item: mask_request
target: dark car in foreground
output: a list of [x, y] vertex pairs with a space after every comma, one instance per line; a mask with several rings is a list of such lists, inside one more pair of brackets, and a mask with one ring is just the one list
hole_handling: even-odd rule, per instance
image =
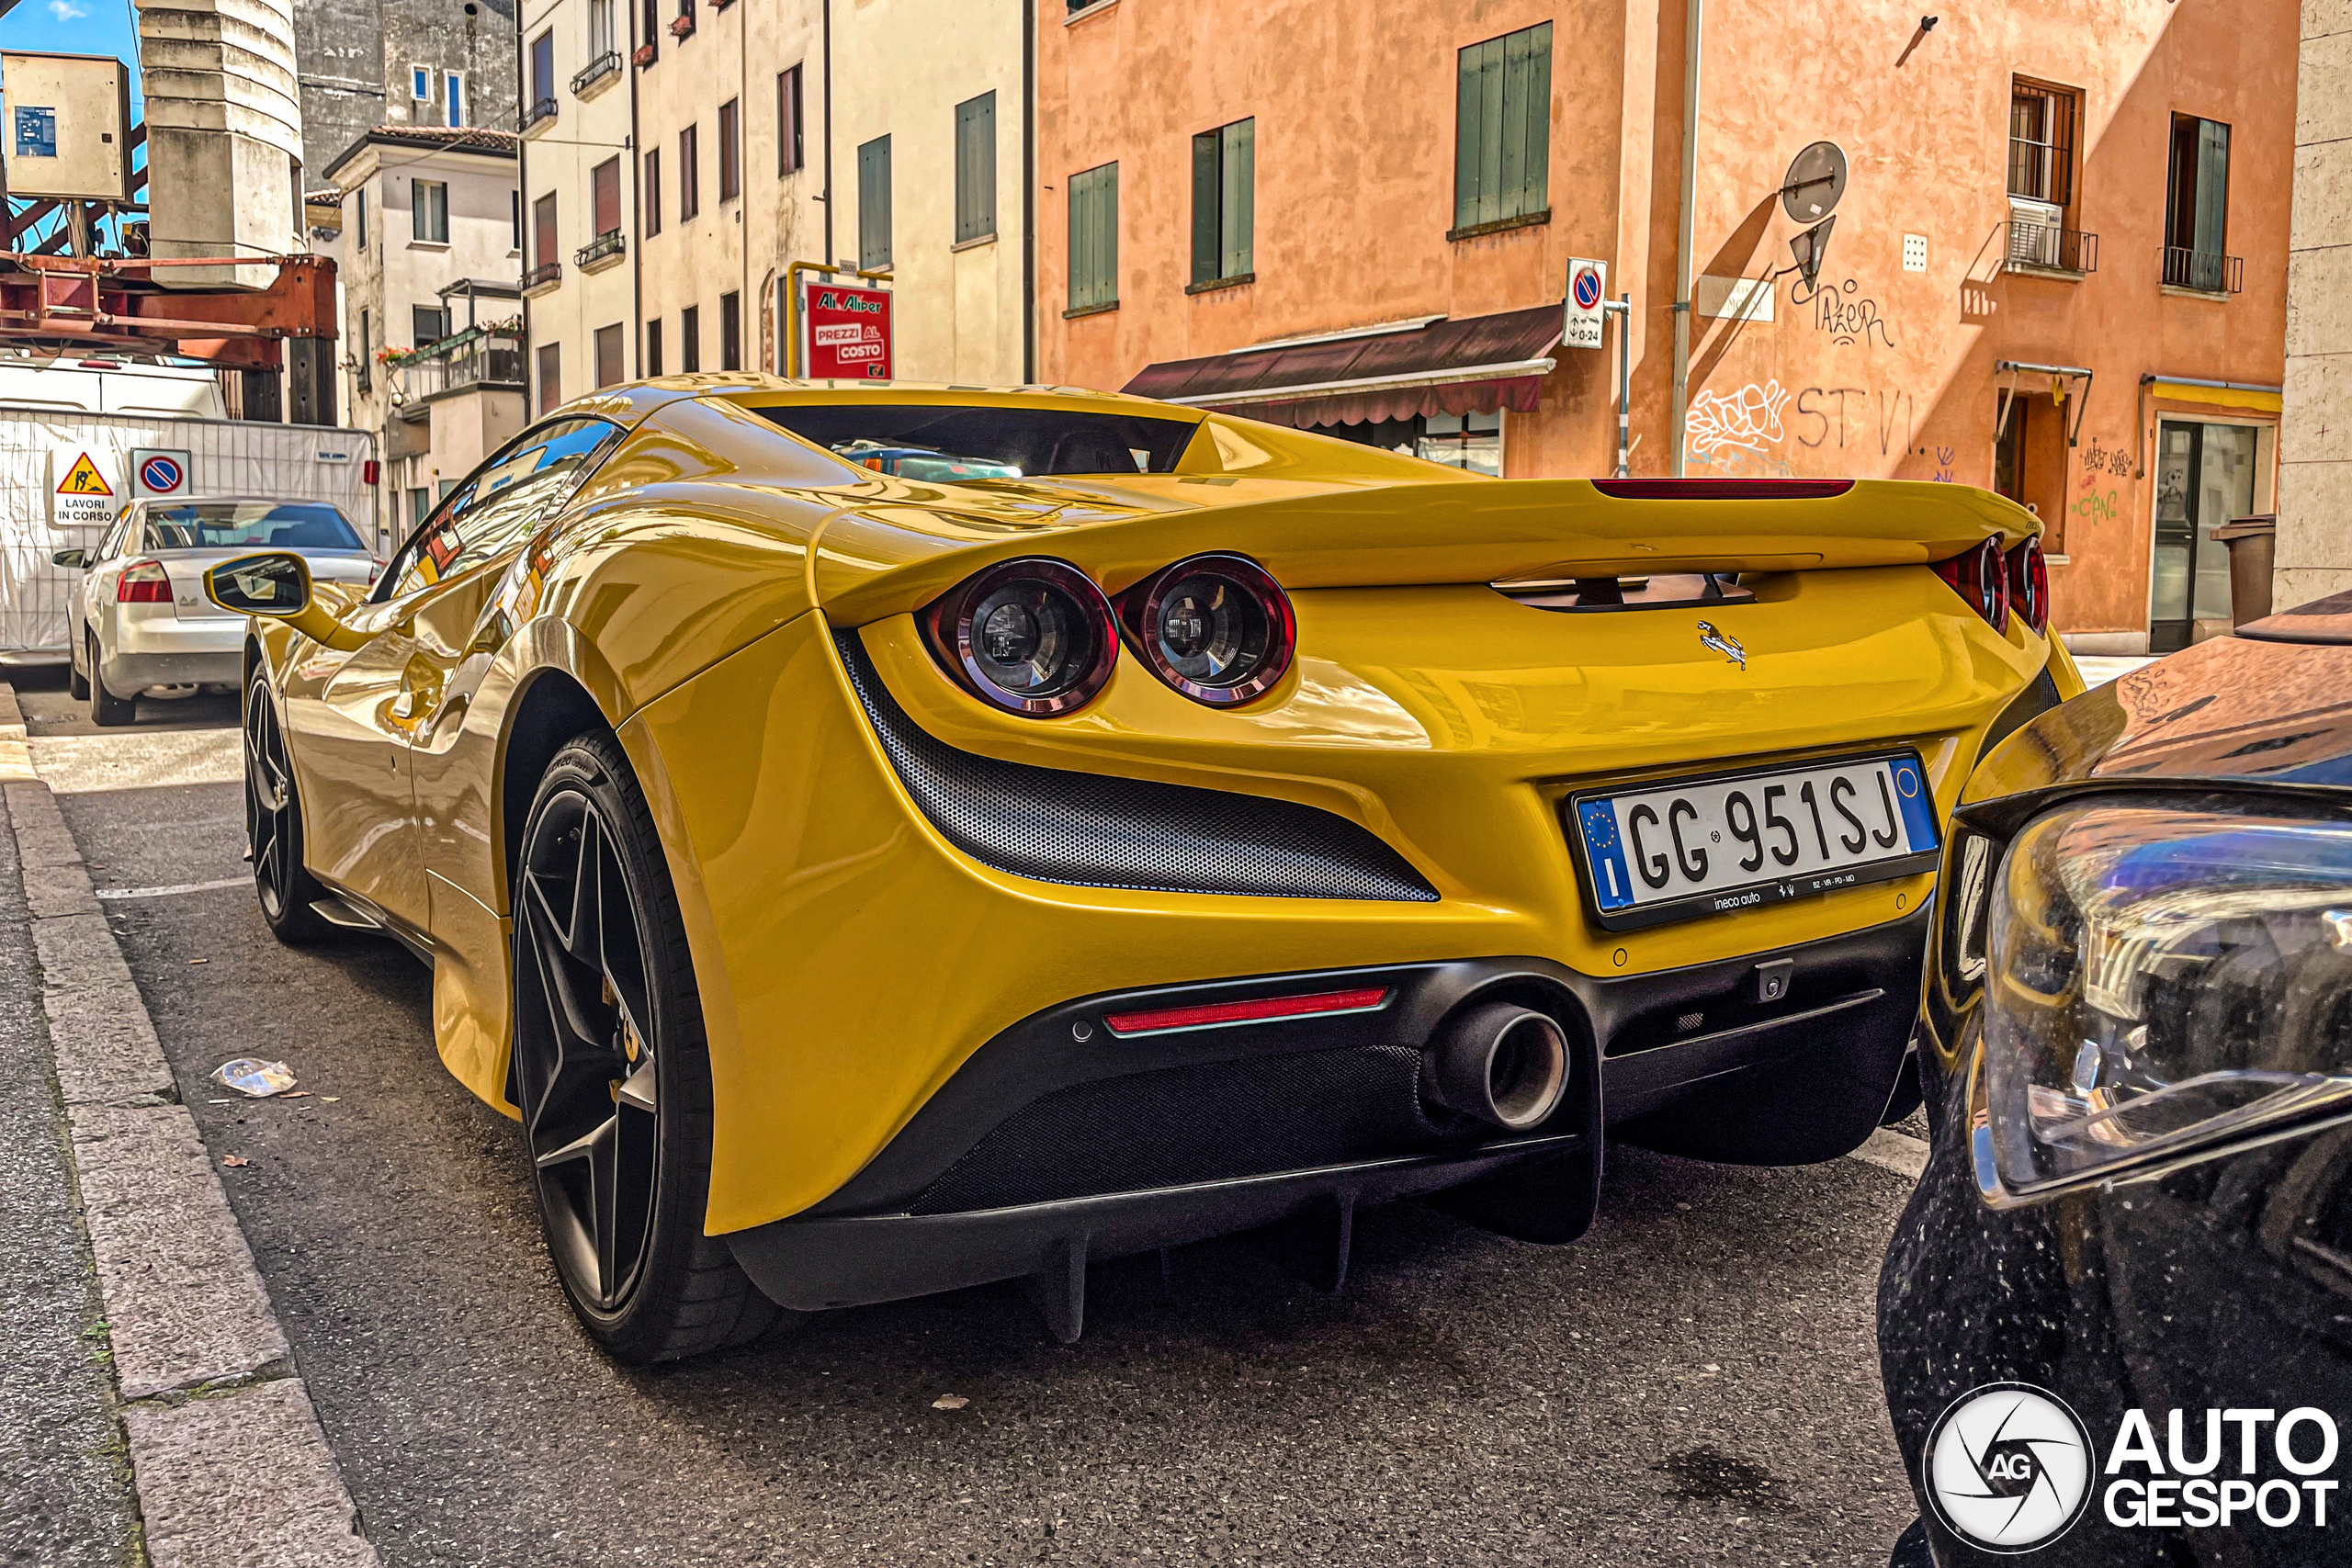
[[1917, 1042], [1933, 1139], [1931, 1158], [1890, 1247], [1878, 1298], [1883, 1370], [1893, 1423], [1922, 1513], [1894, 1551], [1896, 1563], [1977, 1563], [2030, 1552], [2037, 1564], [2200, 1564], [2352, 1562], [2352, 592], [2255, 623], [2080, 696], [2027, 723], [1979, 767], [1953, 819]]

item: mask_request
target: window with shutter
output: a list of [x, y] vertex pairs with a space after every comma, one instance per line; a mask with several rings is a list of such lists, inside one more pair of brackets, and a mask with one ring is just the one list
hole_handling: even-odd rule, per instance
[[680, 320], [681, 371], [690, 373], [700, 371], [699, 307], [687, 307], [682, 310]]
[[796, 173], [804, 166], [802, 93], [802, 67], [797, 64], [778, 74], [778, 176]]
[[693, 219], [699, 211], [698, 126], [689, 126], [680, 132], [677, 178], [679, 186], [679, 216], [682, 222]]
[[740, 100], [730, 99], [719, 107], [718, 116], [718, 196], [722, 202], [736, 198], [741, 193]]
[[650, 236], [660, 234], [662, 223], [662, 196], [659, 149], [652, 149], [644, 153], [642, 184], [639, 209], [641, 221], [645, 234]]
[[741, 367], [741, 313], [740, 294], [729, 290], [719, 297], [719, 338], [720, 369], [728, 371], [740, 370]]
[[859, 265], [862, 270], [888, 270], [892, 264], [891, 191], [891, 139], [888, 134], [860, 145], [857, 151]]
[[412, 209], [413, 241], [446, 244], [448, 240], [447, 211], [447, 187], [445, 182], [420, 180], [412, 181]]
[[956, 243], [960, 243], [992, 236], [997, 232], [995, 203], [996, 189], [995, 93], [989, 92], [956, 107]]
[[1243, 278], [1253, 274], [1254, 180], [1254, 121], [1252, 118], [1198, 134], [1193, 138], [1193, 212], [1192, 281], [1197, 287]]
[[597, 328], [594, 335], [596, 386], [600, 388], [614, 385], [624, 378], [623, 357], [623, 328], [618, 322]]
[[553, 192], [535, 200], [533, 210], [533, 259], [535, 268], [553, 265], [558, 260], [557, 197]]
[[617, 234], [621, 228], [619, 158], [616, 156], [598, 164], [592, 172], [592, 192], [594, 231], [595, 237]]
[[2216, 293], [2239, 291], [2243, 265], [2226, 255], [2230, 126], [2188, 115], [2174, 115], [2172, 121], [2164, 278], [2165, 284]]
[[1553, 24], [1547, 22], [1461, 50], [1458, 57], [1456, 192], [1453, 234], [1548, 217], [1548, 153]]
[[1106, 308], [1117, 302], [1117, 212], [1118, 166], [1114, 162], [1073, 175], [1069, 182], [1069, 310], [1077, 311]]
[[646, 322], [643, 359], [643, 374], [650, 378], [664, 375], [663, 346], [663, 329], [662, 321], [657, 318]]

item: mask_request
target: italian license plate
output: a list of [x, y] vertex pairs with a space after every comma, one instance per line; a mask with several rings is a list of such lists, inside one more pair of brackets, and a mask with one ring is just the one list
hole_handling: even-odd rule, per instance
[[1705, 776], [1615, 792], [1582, 792], [1570, 795], [1566, 815], [1578, 844], [1593, 908], [1601, 927], [1612, 931], [1738, 910], [1936, 869], [1939, 848], [1934, 804], [1917, 753], [1901, 751], [1791, 768]]

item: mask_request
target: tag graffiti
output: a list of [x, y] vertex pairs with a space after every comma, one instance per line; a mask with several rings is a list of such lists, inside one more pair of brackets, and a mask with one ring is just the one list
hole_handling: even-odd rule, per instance
[[2169, 1411], [2162, 1444], [2145, 1413], [2136, 1408], [2126, 1412], [2104, 1467], [2103, 1509], [2108, 1523], [2124, 1529], [2329, 1528], [2339, 1482], [2328, 1475], [2339, 1459], [2339, 1431], [2331, 1415], [2312, 1406], [2285, 1411], [2249, 1408], [2205, 1409], [2199, 1422], [2180, 1408]]

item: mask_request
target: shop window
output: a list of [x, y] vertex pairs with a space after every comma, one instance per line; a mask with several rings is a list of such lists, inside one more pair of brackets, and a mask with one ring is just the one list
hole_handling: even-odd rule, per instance
[[1433, 414], [1423, 417], [1415, 452], [1421, 458], [1494, 477], [1502, 476], [1502, 414], [1474, 412], [1463, 415]]
[[1193, 201], [1192, 282], [1199, 286], [1253, 275], [1254, 185], [1254, 118], [1238, 121], [1193, 137]]
[[1114, 162], [1073, 175], [1069, 182], [1069, 310], [1083, 310], [1105, 308], [1117, 303], [1118, 193], [1118, 164]]
[[1460, 50], [1458, 64], [1455, 234], [1548, 215], [1548, 142], [1553, 25], [1544, 23]]

